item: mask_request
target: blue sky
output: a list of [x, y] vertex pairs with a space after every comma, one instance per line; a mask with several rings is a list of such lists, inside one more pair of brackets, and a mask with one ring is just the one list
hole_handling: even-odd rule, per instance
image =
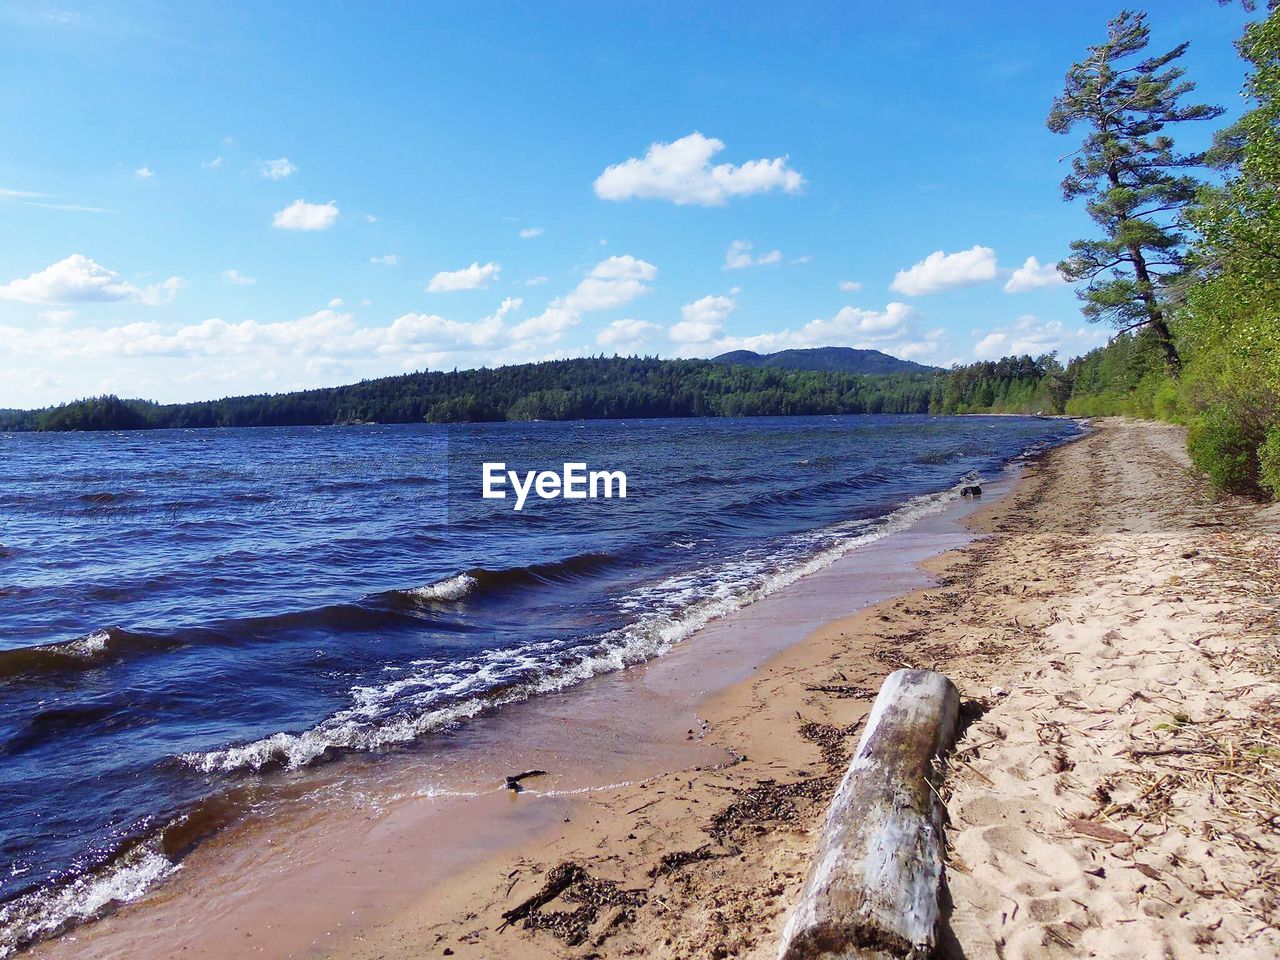
[[[1112, 3], [608, 5], [83, 3], [0, 5], [0, 406], [35, 406], [103, 392], [171, 401], [333, 384], [424, 368], [443, 369], [612, 352], [686, 356], [828, 344], [870, 347], [940, 366], [1014, 352], [1078, 354], [1105, 340], [1107, 331], [1082, 322], [1073, 292], [1045, 269], [1091, 229], [1082, 210], [1060, 200], [1061, 157], [1075, 145], [1046, 131], [1043, 118], [1068, 66], [1104, 34]], [[1240, 112], [1241, 67], [1232, 47], [1247, 14], [1200, 0], [1152, 8], [1153, 50], [1193, 39], [1186, 65], [1202, 99]], [[1192, 147], [1212, 134], [1208, 124], [1181, 141]]]

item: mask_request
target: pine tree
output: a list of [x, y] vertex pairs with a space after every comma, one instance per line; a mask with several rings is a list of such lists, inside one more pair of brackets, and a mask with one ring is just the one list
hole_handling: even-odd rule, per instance
[[1067, 201], [1086, 196], [1089, 215], [1104, 230], [1102, 238], [1073, 241], [1072, 255], [1057, 266], [1068, 280], [1089, 282], [1079, 293], [1085, 316], [1094, 321], [1110, 321], [1123, 332], [1147, 326], [1159, 344], [1171, 371], [1177, 373], [1181, 361], [1169, 327], [1164, 291], [1169, 283], [1187, 270], [1186, 238], [1181, 228], [1181, 211], [1195, 200], [1200, 182], [1186, 171], [1204, 164], [1204, 153], [1177, 153], [1172, 138], [1162, 132], [1168, 124], [1216, 118], [1223, 112], [1221, 107], [1180, 103], [1195, 88], [1176, 64], [1190, 44], [1182, 43], [1163, 55], [1137, 60], [1150, 42], [1145, 13], [1124, 11], [1109, 24], [1107, 41], [1089, 48], [1088, 58], [1070, 68], [1063, 93], [1055, 99], [1046, 123], [1052, 132], [1065, 134], [1082, 123], [1089, 131], [1080, 149], [1073, 155], [1071, 172], [1061, 183]]

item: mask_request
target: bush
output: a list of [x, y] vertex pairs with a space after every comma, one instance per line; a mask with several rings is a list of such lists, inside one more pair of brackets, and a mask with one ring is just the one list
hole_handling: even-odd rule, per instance
[[1255, 494], [1261, 492], [1259, 450], [1263, 438], [1255, 427], [1233, 407], [1218, 405], [1207, 410], [1191, 423], [1188, 435], [1188, 447], [1191, 458], [1197, 467], [1207, 475], [1215, 487], [1232, 492]]
[[1090, 417], [1115, 416], [1127, 416], [1133, 414], [1133, 406], [1130, 396], [1109, 392], [1079, 395], [1071, 397], [1065, 405], [1065, 413], [1071, 416]]
[[1269, 491], [1273, 498], [1280, 500], [1280, 425], [1276, 425], [1269, 430], [1263, 443], [1258, 450], [1260, 481], [1262, 486]]

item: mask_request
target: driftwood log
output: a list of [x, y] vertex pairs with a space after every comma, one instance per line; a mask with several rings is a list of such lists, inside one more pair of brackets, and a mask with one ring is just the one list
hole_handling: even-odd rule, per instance
[[780, 960], [927, 958], [936, 948], [943, 863], [942, 804], [936, 792], [940, 758], [955, 741], [960, 697], [951, 681], [939, 673], [921, 670], [898, 670], [886, 678], [868, 718], [859, 746], [831, 803], [812, 866], [798, 904], [783, 932]]

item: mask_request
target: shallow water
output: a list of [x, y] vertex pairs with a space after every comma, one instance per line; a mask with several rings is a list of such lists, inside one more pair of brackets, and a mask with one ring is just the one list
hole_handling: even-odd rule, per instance
[[[813, 418], [238, 430], [0, 436], [0, 834], [0, 950], [146, 888], [195, 842], [291, 769], [354, 751], [429, 750], [470, 716], [660, 654], [702, 624], [757, 599], [952, 498], [959, 482], [991, 473], [1028, 449], [1075, 435], [1074, 423], [1026, 418], [817, 417]], [[479, 496], [479, 459], [557, 470], [566, 459], [628, 472], [627, 500], [530, 501], [522, 512]]]

